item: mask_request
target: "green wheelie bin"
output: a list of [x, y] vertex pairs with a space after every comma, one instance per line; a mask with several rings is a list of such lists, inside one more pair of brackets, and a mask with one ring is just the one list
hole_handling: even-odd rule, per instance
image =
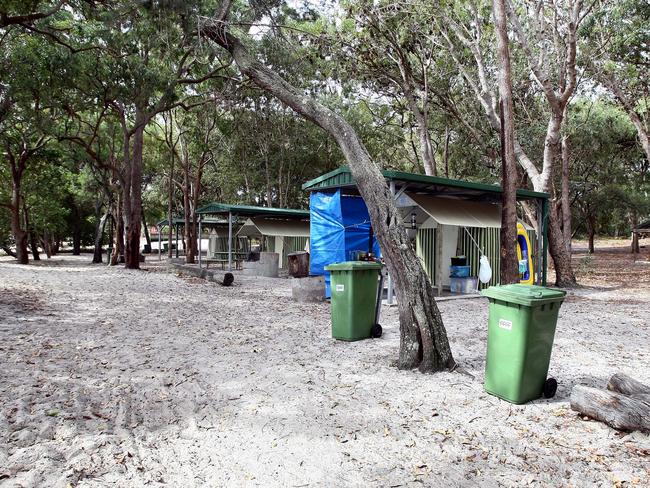
[[349, 261], [329, 265], [323, 268], [331, 273], [331, 303], [332, 337], [339, 340], [354, 341], [372, 337], [374, 327], [379, 274], [382, 266], [378, 263], [372, 262]]
[[563, 291], [539, 286], [512, 284], [513, 285], [494, 286], [482, 291], [489, 300], [488, 339], [484, 387], [487, 392], [512, 403], [521, 404], [539, 398], [543, 395], [548, 398], [554, 396], [558, 383], [552, 378], [547, 378], [559, 309], [566, 293]]

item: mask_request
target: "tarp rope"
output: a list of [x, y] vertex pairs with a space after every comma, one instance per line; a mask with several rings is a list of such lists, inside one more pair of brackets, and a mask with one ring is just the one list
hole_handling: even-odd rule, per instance
[[468, 230], [467, 227], [463, 227], [463, 228], [474, 244], [479, 251], [481, 255], [485, 255], [484, 250], [477, 242], [472, 235]]

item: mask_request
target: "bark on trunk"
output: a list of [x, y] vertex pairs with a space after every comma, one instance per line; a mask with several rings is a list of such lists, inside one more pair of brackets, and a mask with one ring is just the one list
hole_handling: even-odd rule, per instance
[[562, 167], [561, 190], [562, 225], [563, 233], [568, 254], [571, 254], [572, 250], [571, 242], [572, 232], [570, 198], [570, 173], [569, 169], [570, 153], [570, 147], [569, 136], [562, 137], [561, 151]]
[[419, 368], [422, 372], [431, 372], [454, 368], [455, 364], [430, 281], [414, 251], [402, 225], [402, 218], [382, 174], [359, 139], [353, 128], [341, 117], [298, 90], [252, 56], [238, 39], [227, 32], [223, 21], [218, 21], [204, 27], [202, 33], [230, 52], [239, 69], [261, 88], [275, 96], [298, 113], [328, 132], [338, 143], [355, 179], [360, 193], [368, 208], [372, 225], [385, 258], [388, 270], [394, 280], [398, 297], [400, 321], [400, 348], [399, 367], [403, 369]]
[[594, 244], [595, 238], [595, 220], [593, 216], [589, 216], [587, 219], [588, 239], [588, 251], [591, 255], [595, 252], [595, 248]]
[[21, 210], [22, 205], [21, 184], [21, 174], [18, 178], [14, 174], [12, 185], [11, 210], [11, 223], [12, 233], [14, 237], [16, 248], [16, 259], [19, 264], [28, 264], [29, 261], [27, 245], [27, 233], [22, 226]]
[[515, 131], [514, 126], [514, 106], [512, 96], [511, 72], [507, 22], [506, 6], [504, 0], [494, 0], [493, 6], [497, 39], [497, 47], [499, 63], [499, 83], [501, 127], [502, 183], [502, 205], [500, 247], [501, 264], [500, 269], [500, 284], [507, 284], [519, 282], [518, 262], [516, 249], [517, 243], [516, 185], [517, 177], [516, 158], [514, 150]]
[[549, 252], [553, 258], [556, 276], [556, 286], [561, 287], [572, 287], [576, 285], [576, 280], [571, 261], [571, 256], [567, 251], [564, 240], [564, 236], [561, 229], [557, 209], [557, 204], [551, 201], [548, 219]]
[[128, 163], [127, 167], [128, 173], [127, 184], [123, 185], [125, 189], [124, 202], [125, 230], [125, 267], [129, 269], [140, 269], [140, 242], [141, 226], [142, 204], [142, 170], [143, 142], [145, 123], [145, 116], [143, 111], [140, 107], [136, 108], [135, 126], [133, 138], [133, 146], [132, 157], [127, 159]]
[[38, 237], [31, 225], [28, 211], [27, 207], [23, 203], [23, 210], [25, 225], [26, 232], [28, 232], [29, 238], [29, 244], [31, 251], [34, 262], [40, 260], [40, 255], [38, 249]]
[[103, 262], [103, 253], [102, 251], [103, 239], [106, 222], [109, 217], [108, 209], [101, 219], [98, 218], [100, 214], [101, 208], [101, 204], [99, 205], [96, 204], [96, 223], [95, 230], [94, 247], [93, 258], [92, 263], [99, 264]]

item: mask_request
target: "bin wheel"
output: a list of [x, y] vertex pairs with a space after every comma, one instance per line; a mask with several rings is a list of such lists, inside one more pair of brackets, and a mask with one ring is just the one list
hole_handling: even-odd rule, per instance
[[371, 329], [371, 337], [374, 338], [378, 338], [382, 336], [382, 334], [383, 330], [381, 325], [379, 324], [374, 324]]
[[554, 378], [549, 378], [545, 381], [543, 389], [543, 396], [546, 398], [551, 398], [555, 396], [557, 389], [558, 383], [557, 385], [557, 380]]

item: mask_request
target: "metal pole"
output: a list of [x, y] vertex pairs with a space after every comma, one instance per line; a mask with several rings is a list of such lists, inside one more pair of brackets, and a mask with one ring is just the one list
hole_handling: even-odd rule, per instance
[[158, 232], [158, 242], [159, 246], [158, 250], [159, 258], [159, 262], [162, 258], [161, 257], [161, 246], [162, 248], [161, 239], [161, 228], [158, 224], [157, 226]]
[[230, 211], [228, 214], [228, 267], [229, 271], [232, 271], [232, 214]]
[[[389, 272], [387, 283], [387, 305], [393, 305], [393, 295], [394, 289], [393, 284], [394, 283]], [[392, 195], [395, 196], [396, 192], [395, 182], [391, 180], [389, 185], [390, 189]]]
[[202, 219], [203, 218], [199, 217], [198, 230], [198, 262], [199, 268], [201, 268], [202, 260], [202, 248], [201, 244], [202, 230]]
[[542, 259], [543, 263], [542, 274], [542, 286], [546, 286], [547, 282], [547, 265], [548, 233], [548, 211], [549, 213], [548, 199], [542, 199], [542, 223], [541, 227], [543, 231], [543, 246]]
[[542, 284], [543, 265], [544, 240], [543, 227], [543, 200], [537, 200], [537, 227], [536, 231], [537, 235], [537, 241], [536, 262], [537, 274], [535, 282], [538, 286]]

